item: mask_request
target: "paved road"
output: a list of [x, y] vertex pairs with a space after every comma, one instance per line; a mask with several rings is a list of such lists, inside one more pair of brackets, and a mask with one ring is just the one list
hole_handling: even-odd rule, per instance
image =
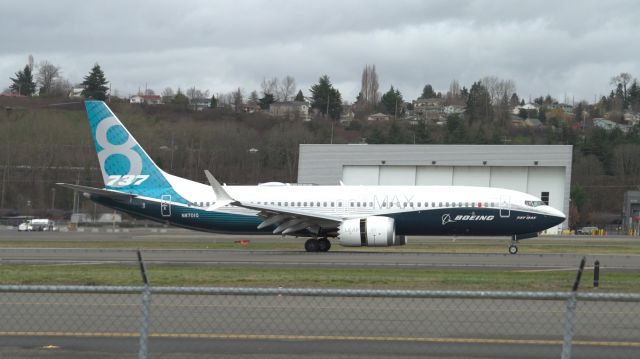
[[[428, 267], [461, 268], [550, 270], [555, 269], [575, 270], [583, 255], [573, 254], [520, 254], [516, 255], [504, 254], [399, 252], [344, 252], [308, 253], [301, 251], [262, 251], [240, 250], [190, 250], [155, 249], [142, 251], [145, 262], [157, 264], [226, 265], [291, 267], [307, 266], [318, 267]], [[124, 263], [137, 261], [135, 250], [129, 249], [33, 248], [0, 248], [0, 264], [38, 264], [47, 263], [51, 264], [74, 263]], [[640, 255], [587, 255], [588, 265], [592, 265], [595, 260], [599, 260], [602, 268], [626, 270], [640, 270]]]
[[[316, 357], [338, 356], [389, 357], [405, 355], [501, 358], [559, 358], [562, 342], [565, 303], [561, 301], [462, 299], [373, 298], [153, 294], [151, 310], [150, 351], [153, 357], [192, 357], [247, 355], [261, 355], [290, 358], [305, 355]], [[134, 357], [137, 351], [136, 339], [140, 321], [140, 295], [86, 294], [0, 293], [0, 356], [15, 358], [45, 355], [60, 358], [93, 356], [109, 358]], [[580, 302], [573, 358], [638, 358], [640, 354], [640, 312], [637, 303], [608, 303]]]

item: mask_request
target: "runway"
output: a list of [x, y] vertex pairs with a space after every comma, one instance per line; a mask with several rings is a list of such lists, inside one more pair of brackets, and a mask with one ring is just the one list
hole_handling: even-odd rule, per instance
[[[344, 252], [310, 253], [300, 251], [209, 250], [148, 249], [142, 251], [145, 262], [155, 264], [251, 266], [290, 267], [397, 267], [418, 268], [422, 267], [441, 268], [521, 269], [538, 270], [566, 269], [571, 270], [576, 269], [583, 255], [577, 254], [526, 254], [460, 253], [396, 252]], [[0, 253], [0, 264], [66, 264], [89, 263], [137, 263], [136, 251], [132, 249], [68, 248], [1, 248]], [[640, 255], [603, 255], [587, 255], [587, 262], [590, 266], [598, 259], [602, 268], [621, 270], [640, 270]]]

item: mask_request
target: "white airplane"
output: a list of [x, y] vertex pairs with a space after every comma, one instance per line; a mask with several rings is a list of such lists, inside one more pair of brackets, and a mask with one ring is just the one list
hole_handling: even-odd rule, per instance
[[105, 184], [103, 189], [63, 183], [59, 185], [81, 192], [96, 203], [124, 212], [180, 227], [209, 232], [243, 234], [277, 234], [308, 238], [304, 246], [308, 252], [328, 251], [331, 246], [330, 237], [343, 246], [393, 246], [406, 244], [406, 235], [468, 235], [511, 236], [509, 253], [516, 254], [518, 240], [537, 236], [538, 232], [562, 223], [566, 217], [562, 212], [549, 206], [533, 195], [507, 189], [460, 186], [308, 186], [272, 183], [255, 186], [223, 186], [206, 170], [209, 185], [203, 184], [168, 174], [157, 166], [103, 101], [87, 100], [85, 105]]

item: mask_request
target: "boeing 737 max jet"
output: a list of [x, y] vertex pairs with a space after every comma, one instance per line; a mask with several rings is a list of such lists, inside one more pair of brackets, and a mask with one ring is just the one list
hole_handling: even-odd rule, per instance
[[103, 101], [87, 100], [85, 105], [105, 185], [102, 189], [63, 183], [59, 185], [78, 191], [99, 204], [124, 212], [177, 226], [195, 230], [223, 233], [252, 234], [276, 234], [306, 237], [305, 248], [309, 252], [328, 251], [331, 245], [330, 237], [343, 246], [385, 246], [404, 245], [407, 235], [473, 235], [510, 236], [512, 241], [508, 252], [517, 253], [517, 240], [536, 236], [538, 232], [562, 223], [566, 215], [532, 195], [507, 189], [459, 186], [305, 186], [273, 183], [255, 186], [223, 186], [206, 170], [209, 185], [203, 184], [168, 174], [157, 166]]

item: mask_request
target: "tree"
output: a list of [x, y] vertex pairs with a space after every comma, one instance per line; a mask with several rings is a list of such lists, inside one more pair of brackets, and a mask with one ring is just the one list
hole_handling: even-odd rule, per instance
[[104, 73], [97, 62], [88, 75], [84, 77], [84, 80], [81, 85], [84, 87], [82, 94], [86, 98], [91, 98], [101, 100], [106, 100], [107, 92], [109, 88], [106, 86], [108, 82], [105, 77]]
[[516, 88], [513, 80], [505, 80], [501, 79], [496, 76], [487, 76], [479, 80], [487, 90], [489, 94], [491, 99], [491, 103], [495, 105], [501, 102], [503, 96], [514, 93]]
[[422, 99], [434, 98], [438, 97], [433, 88], [430, 84], [428, 84], [424, 86], [422, 94], [420, 97]]
[[280, 83], [278, 94], [279, 101], [288, 101], [292, 97], [295, 92], [296, 87], [295, 80], [292, 76], [287, 75]]
[[392, 86], [391, 86], [389, 90], [383, 95], [381, 99], [381, 103], [383, 106], [385, 113], [396, 116], [400, 114], [402, 111], [404, 101], [400, 92]]
[[13, 82], [10, 86], [11, 91], [25, 96], [31, 96], [35, 93], [36, 85], [33, 79], [32, 73], [31, 69], [29, 65], [25, 65], [25, 68], [15, 74], [16, 78], [9, 78]]
[[627, 89], [627, 85], [631, 80], [632, 76], [628, 73], [620, 73], [619, 75], [612, 77], [610, 83], [618, 88], [622, 89], [622, 96], [624, 100], [625, 104], [625, 108], [627, 107], [628, 95]]
[[273, 77], [275, 78], [269, 79], [263, 78], [263, 80], [261, 84], [261, 88], [263, 96], [265, 96], [268, 94], [275, 96], [277, 95], [278, 87], [278, 81], [277, 77]]
[[239, 88], [237, 90], [233, 92], [232, 97], [233, 95], [233, 101], [234, 111], [239, 113], [242, 109], [244, 103], [243, 102], [243, 95], [242, 90], [243, 89]]
[[631, 110], [635, 112], [640, 111], [640, 87], [637, 82], [635, 79], [629, 88], [628, 95], [628, 100]]
[[359, 100], [364, 104], [372, 107], [376, 106], [380, 98], [379, 89], [378, 76], [376, 72], [375, 65], [365, 65], [365, 67], [363, 70], [361, 80], [361, 90], [360, 92], [361, 96]]
[[213, 109], [217, 108], [218, 104], [218, 100], [216, 99], [215, 95], [212, 95], [210, 101], [210, 108]]
[[54, 82], [60, 75], [60, 68], [52, 64], [47, 61], [43, 61], [38, 65], [38, 69], [36, 77], [36, 82], [40, 86], [39, 95], [48, 95], [51, 93], [51, 89]]
[[528, 115], [528, 113], [526, 109], [520, 108], [519, 110], [518, 117], [519, 117], [524, 120], [527, 119]]
[[509, 101], [509, 105], [512, 107], [516, 107], [519, 105], [520, 101], [518, 95], [515, 93], [513, 93]]
[[252, 106], [258, 105], [259, 101], [259, 97], [257, 91], [253, 90], [250, 94], [248, 101], [249, 104], [254, 105]]
[[263, 97], [259, 99], [259, 105], [262, 110], [267, 110], [270, 108], [270, 104], [274, 103], [275, 101], [274, 97], [273, 95], [269, 93], [265, 93]]
[[301, 90], [299, 90], [294, 100], [295, 101], [302, 102], [306, 101], [305, 100], [304, 96]]
[[320, 111], [323, 115], [328, 116], [334, 119], [339, 119], [342, 108], [342, 100], [340, 92], [333, 87], [328, 76], [324, 75], [319, 78], [319, 82], [311, 87], [312, 100], [311, 107]]
[[169, 98], [173, 98], [175, 95], [173, 90], [171, 87], [167, 87], [161, 92], [161, 96], [164, 97]]
[[188, 108], [189, 104], [189, 98], [183, 94], [180, 88], [178, 88], [177, 92], [172, 101], [171, 100], [172, 104], [176, 105], [180, 108], [185, 110]]
[[473, 84], [470, 90], [467, 102], [466, 114], [470, 122], [481, 121], [487, 121], [493, 119], [493, 111], [490, 94], [480, 81], [473, 83]]

